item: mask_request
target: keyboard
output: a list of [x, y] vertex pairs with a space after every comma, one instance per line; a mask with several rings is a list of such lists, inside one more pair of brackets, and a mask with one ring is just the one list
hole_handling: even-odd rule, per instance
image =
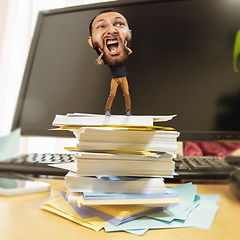
[[[49, 166], [47, 164], [62, 163], [67, 163], [76, 162], [76, 159], [74, 158], [74, 154], [48, 154], [50, 153], [42, 154], [37, 153], [33, 154], [29, 154], [11, 158], [4, 161], [0, 161], [0, 172], [11, 172], [15, 173], [32, 175], [33, 177], [50, 176], [64, 176], [67, 174], [68, 170], [61, 169]], [[236, 167], [217, 158], [211, 157], [203, 157], [196, 156], [192, 157], [178, 157], [174, 159], [175, 163], [175, 169], [176, 175], [173, 180], [186, 179], [227, 179], [232, 171], [236, 170]]]
[[76, 162], [76, 159], [74, 158], [74, 154], [52, 154], [48, 153], [42, 154], [38, 153], [35, 153], [31, 154], [26, 154], [15, 157], [13, 157], [4, 161], [0, 161], [0, 172], [12, 172], [16, 173], [33, 175], [35, 177], [39, 177], [40, 175], [55, 176], [64, 176], [66, 175], [68, 171], [63, 169], [48, 166], [48, 164], [61, 163], [67, 163]]
[[174, 177], [176, 178], [174, 179], [228, 179], [230, 173], [238, 168], [218, 158], [213, 157], [209, 156], [185, 156], [183, 157], [178, 157], [174, 159], [175, 163], [175, 172], [179, 175]]

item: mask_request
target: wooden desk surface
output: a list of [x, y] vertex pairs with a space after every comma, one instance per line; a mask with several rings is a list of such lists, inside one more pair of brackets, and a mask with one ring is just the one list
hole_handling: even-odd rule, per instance
[[41, 239], [48, 240], [55, 239], [59, 240], [88, 239], [107, 239], [112, 240], [117, 239], [121, 240], [128, 239], [151, 239], [184, 240], [189, 239], [193, 240], [198, 239], [204, 240], [213, 239], [230, 239], [239, 239], [240, 235], [240, 202], [234, 197], [229, 189], [228, 184], [197, 184], [198, 193], [203, 194], [220, 194], [219, 208], [210, 230], [195, 228], [166, 229], [162, 230], [150, 230], [142, 236], [137, 236], [123, 232], [107, 233], [103, 230], [96, 232], [51, 213], [40, 209], [46, 202], [52, 199], [60, 197], [60, 191], [65, 190], [65, 184], [63, 180], [55, 180], [51, 179], [41, 180], [41, 181], [49, 182], [52, 187], [51, 192], [37, 193], [19, 196], [9, 197], [0, 197], [0, 240], [37, 240]]

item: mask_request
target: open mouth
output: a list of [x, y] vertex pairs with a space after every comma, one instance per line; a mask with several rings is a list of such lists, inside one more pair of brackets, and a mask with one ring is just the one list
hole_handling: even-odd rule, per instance
[[107, 39], [106, 42], [107, 49], [108, 49], [110, 54], [112, 55], [116, 55], [118, 52], [119, 43], [118, 43], [117, 39]]

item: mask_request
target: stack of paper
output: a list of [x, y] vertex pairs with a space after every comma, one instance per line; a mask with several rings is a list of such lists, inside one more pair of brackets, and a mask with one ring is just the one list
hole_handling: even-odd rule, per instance
[[99, 217], [105, 220], [111, 219], [111, 211], [115, 212], [120, 217], [119, 224], [125, 222], [170, 208], [176, 207], [180, 201], [178, 193], [170, 189], [166, 189], [164, 182], [164, 177], [173, 177], [174, 171], [174, 163], [171, 159], [176, 156], [177, 146], [177, 138], [180, 133], [168, 127], [157, 127], [153, 126], [153, 121], [164, 121], [172, 119], [173, 116], [108, 116], [81, 114], [69, 114], [66, 116], [61, 116], [57, 115], [52, 125], [59, 125], [60, 129], [72, 131], [78, 141], [76, 147], [67, 147], [68, 150], [75, 152], [76, 163], [64, 164], [55, 164], [51, 166], [68, 169], [69, 173], [65, 177], [66, 186], [69, 192], [66, 198], [69, 205], [75, 208], [84, 209], [93, 209], [95, 216]]
[[179, 135], [179, 133], [175, 131], [164, 131], [164, 128], [158, 128], [156, 127], [150, 130], [146, 128], [126, 127], [83, 127], [81, 128], [72, 130], [76, 137], [79, 142], [76, 147], [76, 149], [81, 150], [94, 150], [107, 151], [111, 150], [126, 151], [132, 151], [130, 150], [139, 151], [168, 152], [175, 153], [177, 148], [177, 144], [176, 140]]
[[125, 177], [117, 176], [119, 177], [111, 176], [81, 176], [69, 170], [69, 173], [65, 176], [65, 180], [66, 184], [68, 190], [72, 192], [94, 192], [117, 193], [145, 193], [143, 194], [150, 193], [165, 193], [166, 191], [165, 185], [163, 179], [164, 178], [149, 178], [129, 177]]
[[[174, 173], [174, 163], [171, 158], [175, 157], [177, 149], [177, 138], [180, 133], [169, 127], [157, 127], [153, 126], [153, 121], [165, 121], [170, 120], [175, 116], [107, 116], [83, 114], [68, 114], [65, 116], [56, 115], [52, 125], [60, 125], [60, 129], [72, 131], [78, 141], [76, 147], [66, 147], [67, 150], [75, 151], [75, 157], [77, 160], [77, 164], [68, 164], [66, 165], [60, 164], [52, 166], [68, 169], [71, 171], [66, 177], [66, 184], [68, 189], [73, 192], [80, 191], [116, 193], [166, 193], [163, 177], [172, 177]], [[135, 178], [116, 179], [96, 178], [99, 176], [126, 176]], [[151, 119], [149, 125], [140, 126], [140, 123], [147, 123], [146, 119]], [[109, 126], [110, 122], [118, 126]], [[132, 125], [123, 125], [127, 123]], [[122, 122], [119, 124], [120, 118]], [[89, 126], [82, 126], [84, 124]]]
[[83, 114], [69, 114], [65, 116], [56, 116], [53, 124], [60, 126], [60, 129], [72, 131], [78, 141], [77, 146], [66, 148], [71, 151], [75, 151], [76, 163], [62, 164], [55, 164], [51, 166], [68, 169], [69, 173], [65, 176], [65, 180], [68, 192], [61, 192], [62, 198], [56, 199], [45, 204], [42, 209], [52, 212], [96, 231], [104, 228], [106, 232], [123, 231], [141, 236], [150, 229], [159, 229], [189, 227], [210, 228], [212, 222], [218, 207], [219, 195], [198, 195], [196, 187], [190, 183], [166, 189], [164, 182], [164, 177], [172, 177], [174, 172], [174, 164], [172, 160], [176, 153], [177, 147], [176, 141], [179, 133], [170, 128], [158, 127], [153, 127], [153, 121], [164, 121], [169, 120], [174, 116], [156, 117], [145, 117], [107, 116]]
[[174, 170], [174, 163], [172, 160], [174, 154], [164, 153], [159, 153], [152, 156], [139, 155], [121, 154], [95, 153], [83, 153], [76, 153], [75, 157], [77, 160], [77, 167], [76, 174], [83, 176], [90, 176], [93, 174], [97, 175], [116, 176], [133, 176], [150, 177], [154, 176], [163, 177], [172, 177]]

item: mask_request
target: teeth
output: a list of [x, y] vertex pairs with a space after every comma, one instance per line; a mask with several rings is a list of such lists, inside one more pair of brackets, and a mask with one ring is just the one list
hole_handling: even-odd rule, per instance
[[117, 42], [117, 40], [109, 40], [107, 43], [107, 45], [114, 44], [118, 43]]

